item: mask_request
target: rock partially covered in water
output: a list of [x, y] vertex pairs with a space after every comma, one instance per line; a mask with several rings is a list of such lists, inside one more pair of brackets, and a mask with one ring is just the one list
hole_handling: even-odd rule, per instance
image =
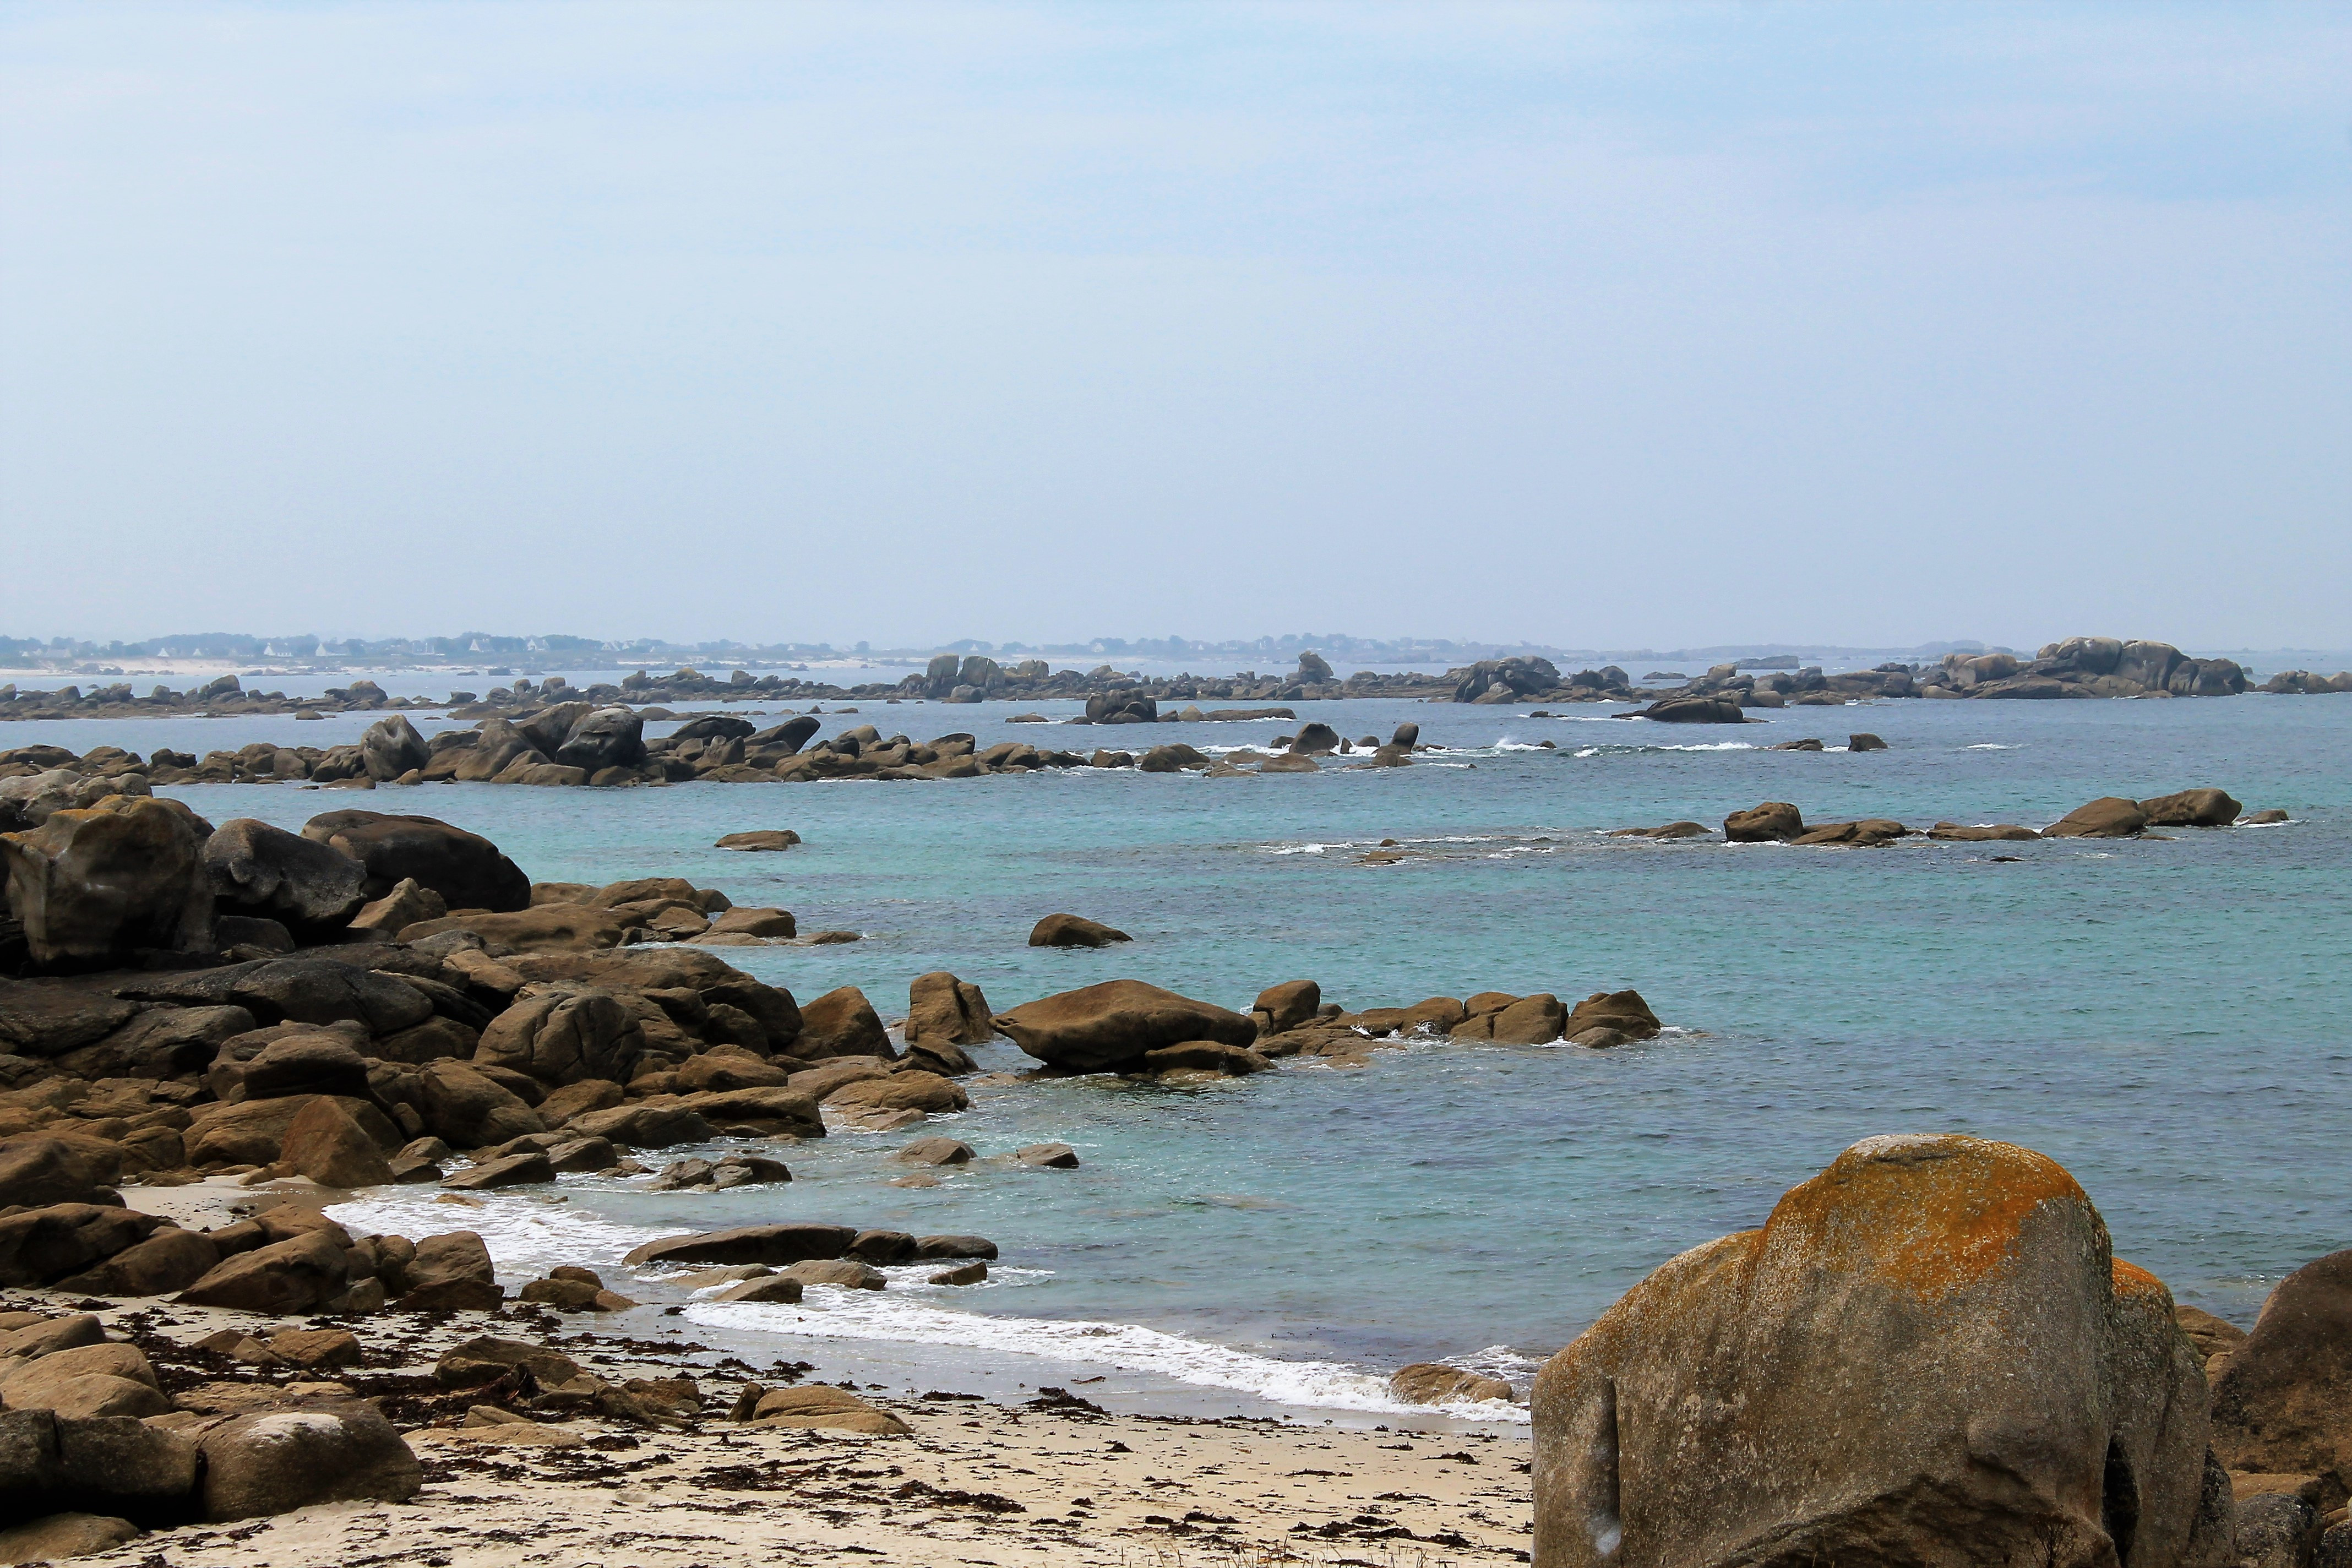
[[1639, 1564], [2127, 1563], [2147, 1568], [2208, 1563], [2228, 1546], [2228, 1493], [2210, 1488], [2202, 1376], [2160, 1281], [2112, 1257], [2105, 1227], [2083, 1191], [2056, 1163], [2021, 1148], [1954, 1135], [1867, 1139], [1782, 1198], [1765, 1226], [1696, 1247], [1660, 1268], [1543, 1369], [1535, 1388], [1535, 1568]]
[[2147, 816], [2136, 801], [2120, 797], [2104, 797], [2088, 803], [2042, 830], [2042, 837], [2055, 838], [2077, 837], [2118, 838], [2137, 836], [2149, 825]]
[[1045, 916], [1037, 922], [1028, 938], [1028, 945], [1034, 947], [1076, 947], [1098, 948], [1133, 940], [1126, 932], [1088, 919], [1066, 913], [1055, 913]]
[[2242, 804], [2221, 789], [2201, 786], [2137, 803], [2150, 826], [2224, 826], [2233, 825], [2243, 811]]
[[1733, 813], [1724, 820], [1723, 830], [1727, 842], [1790, 842], [1806, 831], [1800, 809], [1790, 803], [1767, 801], [1755, 807]]
[[1117, 1070], [1139, 1062], [1150, 1050], [1196, 1039], [1247, 1047], [1257, 1039], [1256, 1025], [1247, 1016], [1136, 980], [1115, 980], [1030, 1002], [997, 1017], [996, 1025], [1031, 1056], [1056, 1067], [1084, 1072]]
[[1437, 1363], [1413, 1363], [1401, 1369], [1390, 1378], [1390, 1392], [1406, 1403], [1427, 1405], [1497, 1401], [1509, 1402], [1515, 1397], [1509, 1383]]

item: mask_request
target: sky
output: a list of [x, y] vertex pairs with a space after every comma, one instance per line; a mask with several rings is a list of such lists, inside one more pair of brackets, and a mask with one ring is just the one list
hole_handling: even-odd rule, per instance
[[1609, 647], [1806, 640], [1882, 647], [1965, 637], [2024, 647], [2082, 632], [2231, 648], [2352, 645], [2352, 5], [1184, 4], [55, 4], [14, 0], [0, 28], [0, 635], [134, 638], [204, 629], [362, 637], [492, 632], [904, 644], [1336, 631]]

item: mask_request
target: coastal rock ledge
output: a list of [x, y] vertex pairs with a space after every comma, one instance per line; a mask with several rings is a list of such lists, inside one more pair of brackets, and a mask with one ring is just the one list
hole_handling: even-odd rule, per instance
[[2048, 1564], [2181, 1568], [2231, 1561], [2231, 1482], [2210, 1454], [2205, 1379], [2163, 1283], [2111, 1253], [2107, 1229], [2080, 1185], [2054, 1162], [2023, 1148], [1952, 1134], [1869, 1138], [1781, 1198], [1764, 1227], [1705, 1244], [1665, 1263], [1543, 1368], [1534, 1388], [1534, 1568], [1599, 1568], [1605, 1564], [1744, 1565]]

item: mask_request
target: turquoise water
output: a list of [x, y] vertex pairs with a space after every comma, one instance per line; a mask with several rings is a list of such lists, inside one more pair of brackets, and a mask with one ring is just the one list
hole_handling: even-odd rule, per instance
[[[2194, 701], [1891, 704], [1773, 711], [1767, 725], [1693, 729], [1420, 704], [1299, 704], [1356, 736], [1412, 718], [1461, 765], [1240, 779], [1086, 772], [923, 784], [691, 785], [611, 793], [446, 786], [365, 796], [247, 785], [172, 790], [215, 820], [245, 814], [288, 825], [346, 805], [430, 813], [492, 837], [540, 879], [677, 874], [866, 938], [850, 946], [730, 951], [729, 959], [803, 997], [856, 983], [889, 1016], [915, 973], [944, 967], [982, 984], [999, 1009], [1046, 992], [1129, 974], [1238, 1007], [1271, 982], [1307, 975], [1351, 1007], [1475, 992], [1640, 988], [1673, 1032], [1617, 1052], [1423, 1045], [1358, 1073], [1315, 1068], [1198, 1089], [1073, 1079], [980, 1090], [971, 1113], [933, 1124], [990, 1153], [1047, 1138], [1078, 1146], [1078, 1172], [972, 1168], [927, 1191], [885, 1186], [899, 1135], [845, 1134], [791, 1152], [792, 1186], [702, 1196], [642, 1194], [578, 1178], [560, 1211], [509, 1198], [509, 1262], [600, 1261], [654, 1232], [799, 1216], [994, 1237], [1005, 1251], [997, 1283], [975, 1293], [908, 1289], [801, 1311], [693, 1309], [698, 1318], [842, 1346], [932, 1343], [976, 1358], [1027, 1351], [1298, 1405], [1365, 1405], [1366, 1373], [1444, 1356], [1523, 1373], [1670, 1254], [1763, 1218], [1778, 1194], [1866, 1134], [1949, 1128], [2029, 1144], [2065, 1163], [2099, 1204], [2121, 1253], [2166, 1278], [2179, 1296], [2243, 1322], [2284, 1272], [2352, 1241], [2352, 1034], [2343, 1023], [2341, 973], [2352, 936], [2352, 697]], [[1814, 821], [1860, 816], [2044, 825], [2086, 799], [2210, 784], [2295, 816], [2283, 827], [2178, 832], [2169, 841], [1924, 845], [1866, 852], [1608, 840], [1597, 831], [1792, 800]], [[360, 721], [38, 725], [41, 741], [205, 749], [262, 737], [328, 744]], [[1003, 728], [1007, 710], [907, 705], [845, 721], [1089, 746], [1170, 738], [1178, 730]], [[1029, 924], [1056, 909], [1110, 921], [1139, 940], [1102, 952], [1028, 950]], [[1750, 747], [1864, 728], [1888, 740], [1886, 752], [1780, 753]], [[709, 849], [721, 831], [793, 826], [808, 843], [781, 857]], [[1194, 744], [1269, 741], [1277, 724], [1181, 727]], [[1399, 865], [1357, 863], [1384, 837], [1413, 852]]]

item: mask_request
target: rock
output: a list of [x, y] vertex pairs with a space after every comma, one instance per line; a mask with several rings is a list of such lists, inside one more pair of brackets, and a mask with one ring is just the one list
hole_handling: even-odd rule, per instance
[[2175, 1310], [2176, 1321], [2204, 1359], [2233, 1352], [2247, 1342], [2246, 1331], [2212, 1314], [2192, 1306], [2178, 1305]]
[[608, 1079], [583, 1079], [548, 1092], [536, 1110], [549, 1128], [563, 1127], [572, 1118], [589, 1111], [606, 1109], [621, 1104], [625, 1096], [621, 1084]]
[[927, 1277], [925, 1283], [939, 1286], [967, 1286], [984, 1282], [990, 1274], [984, 1262], [972, 1262], [936, 1272]]
[[443, 1354], [435, 1368], [434, 1378], [445, 1387], [460, 1388], [478, 1387], [518, 1369], [527, 1371], [543, 1386], [569, 1383], [580, 1376], [583, 1370], [578, 1363], [558, 1352], [522, 1341], [483, 1335], [460, 1343]]
[[768, 940], [788, 940], [797, 933], [796, 921], [789, 911], [774, 908], [740, 907], [725, 910], [710, 921], [707, 933], [716, 936], [750, 936]]
[[499, 949], [521, 952], [602, 952], [621, 946], [630, 931], [623, 917], [602, 906], [551, 904], [504, 913], [466, 913], [428, 920], [400, 929], [398, 940], [412, 946], [449, 931], [470, 931]]
[[[525, 1134], [547, 1130], [543, 1119], [518, 1096], [466, 1063], [444, 1060], [424, 1066], [417, 1077], [424, 1121], [430, 1130], [454, 1145], [474, 1148], [491, 1146]], [[582, 1135], [603, 1135], [593, 1130], [584, 1130]]]
[[109, 1297], [136, 1297], [166, 1295], [186, 1289], [217, 1265], [222, 1256], [215, 1243], [205, 1235], [169, 1226], [157, 1228], [146, 1238], [113, 1254], [93, 1268], [58, 1281], [58, 1289], [79, 1295]]
[[1317, 981], [1298, 980], [1270, 986], [1258, 994], [1252, 1008], [1252, 1019], [1261, 1036], [1279, 1034], [1297, 1027], [1313, 1019], [1321, 1008], [1321, 993]]
[[1710, 831], [1698, 822], [1684, 820], [1647, 828], [1637, 827], [1610, 830], [1609, 837], [1634, 837], [1664, 840], [1705, 837]]
[[476, 1065], [504, 1067], [556, 1086], [593, 1079], [626, 1082], [644, 1049], [644, 1037], [630, 1011], [610, 992], [567, 984], [529, 985], [484, 1030], [475, 1056]]
[[1189, 744], [1177, 742], [1150, 747], [1136, 763], [1138, 770], [1144, 773], [1167, 773], [1182, 771], [1204, 770], [1211, 765], [1209, 758]]
[[254, 819], [236, 819], [224, 823], [204, 842], [204, 860], [218, 909], [281, 921], [291, 930], [313, 930], [341, 925], [362, 908], [365, 870], [357, 861], [331, 847]]
[[1562, 1026], [1565, 1036], [1572, 1037], [1597, 1027], [1607, 1027], [1634, 1040], [1654, 1038], [1662, 1032], [1662, 1025], [1638, 991], [1628, 989], [1615, 993], [1595, 992], [1572, 1008]]
[[841, 1086], [824, 1098], [824, 1104], [840, 1109], [922, 1111], [932, 1114], [967, 1110], [970, 1101], [964, 1090], [950, 1079], [922, 1070], [905, 1070], [881, 1078], [862, 1079]]
[[967, 1163], [974, 1158], [974, 1152], [968, 1144], [946, 1137], [929, 1137], [913, 1141], [895, 1152], [892, 1159], [918, 1165], [939, 1166]]
[[1810, 738], [1777, 743], [1764, 749], [1780, 752], [1822, 752], [1825, 748], [1821, 740]]
[[803, 841], [796, 832], [788, 830], [754, 830], [727, 834], [716, 842], [715, 847], [751, 852], [781, 852]]
[[1034, 1168], [1076, 1169], [1080, 1163], [1078, 1156], [1070, 1145], [1061, 1142], [1044, 1142], [1025, 1146], [1013, 1152], [1013, 1158], [1017, 1163]]
[[552, 756], [557, 764], [581, 768], [592, 773], [607, 767], [635, 768], [646, 761], [642, 718], [630, 709], [619, 706], [593, 710], [578, 720]]
[[544, 1152], [532, 1151], [486, 1161], [443, 1178], [439, 1185], [455, 1190], [475, 1191], [525, 1184], [536, 1184], [554, 1182], [556, 1173], [551, 1162]]
[[0, 1399], [12, 1410], [47, 1409], [61, 1418], [127, 1417], [139, 1419], [166, 1412], [171, 1405], [159, 1392], [158, 1380], [146, 1357], [133, 1345], [119, 1342], [99, 1342], [56, 1350], [32, 1360], [0, 1364]]
[[0, 1564], [27, 1564], [62, 1560], [105, 1552], [136, 1539], [143, 1531], [125, 1519], [88, 1513], [64, 1511], [0, 1530]]
[[331, 1329], [287, 1330], [269, 1336], [267, 1348], [285, 1362], [310, 1370], [358, 1365], [363, 1350], [356, 1337], [345, 1330]]
[[1888, 749], [1887, 743], [1877, 735], [1866, 732], [1857, 732], [1850, 735], [1847, 749], [1850, 753], [1878, 751]]
[[[314, 1096], [297, 1095], [202, 1108], [184, 1137], [186, 1162], [193, 1165], [241, 1164], [274, 1165], [281, 1157], [288, 1131]], [[374, 1138], [380, 1149], [393, 1147], [399, 1142], [397, 1130], [368, 1101], [354, 1097], [339, 1100], [341, 1110]]]
[[667, 1238], [641, 1245], [624, 1258], [628, 1265], [670, 1266], [694, 1264], [786, 1266], [806, 1260], [837, 1258], [845, 1253], [857, 1234], [850, 1227], [803, 1222], [749, 1226]]
[[802, 1300], [804, 1288], [801, 1280], [789, 1275], [776, 1274], [745, 1280], [719, 1291], [709, 1299], [719, 1301], [788, 1304]]
[[2340, 1498], [2352, 1485], [2352, 1249], [2325, 1256], [2291, 1273], [2271, 1294], [2246, 1341], [2231, 1353], [2212, 1390], [2213, 1447], [2226, 1468], [2234, 1470], [2311, 1473], [2331, 1479]]
[[405, 717], [395, 713], [379, 721], [365, 730], [359, 743], [367, 776], [380, 783], [394, 782], [412, 771], [423, 770], [432, 759], [426, 743]]
[[566, 1132], [583, 1137], [601, 1137], [618, 1144], [641, 1149], [660, 1148], [709, 1141], [717, 1131], [696, 1108], [687, 1105], [627, 1105], [575, 1116], [565, 1126]]
[[961, 982], [950, 973], [939, 970], [917, 977], [909, 985], [909, 1012], [902, 1033], [908, 1050], [982, 1045], [995, 1037], [991, 1011], [979, 986]]
[[999, 1257], [997, 1245], [984, 1237], [961, 1235], [939, 1235], [917, 1238], [916, 1258], [923, 1260], [975, 1259], [993, 1260]]
[[783, 1086], [793, 1075], [785, 1068], [739, 1047], [719, 1047], [694, 1057], [677, 1069], [676, 1087], [680, 1093]]
[[1302, 725], [1288, 749], [1294, 753], [1314, 754], [1336, 752], [1340, 746], [1340, 737], [1330, 725], [1318, 721], [1311, 721]]
[[839, 987], [800, 1006], [801, 1031], [793, 1054], [803, 1058], [815, 1059], [842, 1056], [891, 1058], [894, 1054], [882, 1021], [861, 990], [853, 985]]
[[400, 1292], [394, 1305], [403, 1311], [495, 1310], [504, 1302], [505, 1289], [496, 1283], [490, 1257], [478, 1234], [464, 1231], [425, 1237], [416, 1244], [415, 1256], [400, 1268], [394, 1287]]
[[205, 1431], [197, 1441], [203, 1458], [201, 1505], [205, 1519], [216, 1522], [277, 1514], [325, 1502], [352, 1500], [404, 1501], [422, 1485], [421, 1467], [406, 1443], [372, 1404], [333, 1403], [231, 1417]]
[[1077, 947], [1098, 948], [1132, 940], [1127, 933], [1093, 921], [1065, 913], [1050, 914], [1039, 921], [1028, 937], [1028, 945], [1034, 947]]
[[1158, 1073], [1175, 1071], [1209, 1072], [1230, 1076], [1244, 1076], [1272, 1068], [1273, 1061], [1253, 1049], [1213, 1041], [1189, 1041], [1153, 1049], [1141, 1058], [1141, 1070]]
[[347, 1288], [349, 1265], [344, 1246], [330, 1232], [320, 1230], [278, 1241], [226, 1258], [174, 1298], [184, 1304], [280, 1314], [309, 1311], [340, 1297]]
[[225, 1104], [233, 1104], [304, 1095], [365, 1096], [371, 1089], [369, 1063], [341, 1032], [298, 1028], [265, 1044], [257, 1053], [242, 1060], [232, 1058], [216, 1061], [207, 1077], [208, 1086]]
[[1909, 835], [1911, 831], [1899, 822], [1890, 819], [1867, 819], [1860, 821], [1817, 826], [1809, 829], [1789, 842], [1799, 846], [1829, 847], [1837, 846], [1868, 847], [1883, 847]]
[[1115, 980], [1027, 1003], [996, 1018], [997, 1026], [1031, 1056], [1056, 1067], [1084, 1072], [1115, 1070], [1141, 1059], [1150, 1049], [1201, 1039], [1247, 1047], [1257, 1038], [1256, 1025], [1248, 1017], [1135, 980]]
[[1508, 1382], [1471, 1373], [1441, 1363], [1412, 1363], [1392, 1374], [1389, 1384], [1391, 1394], [1404, 1403], [1425, 1405], [1498, 1401], [1507, 1403], [1515, 1397]]
[[117, 993], [130, 999], [190, 1005], [242, 1006], [266, 1025], [289, 1022], [320, 1025], [351, 1022], [362, 1025], [369, 1035], [383, 1037], [415, 1026], [433, 1016], [434, 1005], [420, 988], [400, 978], [328, 957], [297, 956], [259, 960], [181, 974], [136, 981], [116, 987]]
[[1538, 994], [1517, 1000], [1495, 1015], [1490, 1038], [1499, 1045], [1532, 1045], [1550, 1043], [1560, 1038], [1569, 1011], [1550, 994]]
[[2234, 825], [2243, 809], [2242, 803], [2218, 788], [2194, 788], [2137, 803], [2148, 826], [2225, 826]]
[[2266, 808], [2248, 816], [2244, 820], [2247, 825], [2264, 826], [2286, 823], [2293, 820], [2288, 811], [2279, 808]]
[[99, 1163], [90, 1150], [44, 1132], [28, 1132], [0, 1138], [0, 1191], [9, 1205], [37, 1208], [54, 1205], [86, 1205], [97, 1201], [120, 1171]]
[[1652, 703], [1648, 708], [1622, 716], [1671, 723], [1741, 723], [1748, 721], [1737, 700], [1730, 697], [1670, 697]]
[[0, 1286], [44, 1287], [113, 1258], [146, 1239], [162, 1223], [158, 1217], [133, 1212], [110, 1202], [56, 1204], [0, 1213]]
[[0, 872], [5, 872], [6, 906], [21, 927], [27, 952], [37, 965], [85, 967], [124, 961], [140, 951], [201, 952], [212, 943], [213, 893], [193, 815], [175, 802], [121, 795], [90, 809], [57, 811], [36, 829], [0, 836]]
[[377, 1144], [342, 1108], [335, 1098], [322, 1094], [311, 1098], [288, 1126], [279, 1158], [281, 1163], [322, 1186], [352, 1189], [387, 1184], [392, 1179], [391, 1166]]
[[2037, 839], [2042, 836], [2037, 830], [2014, 825], [1965, 825], [1939, 821], [1928, 833], [1929, 838], [1940, 841], [1973, 842]]
[[1785, 802], [1766, 802], [1754, 808], [1735, 812], [1726, 818], [1723, 830], [1727, 842], [1787, 842], [1803, 834], [1805, 829], [1799, 807]]
[[362, 863], [368, 876], [363, 890], [370, 899], [383, 897], [405, 879], [440, 894], [449, 908], [504, 912], [529, 909], [530, 879], [488, 840], [430, 817], [393, 816], [362, 811], [337, 811], [314, 817], [305, 826], [302, 836], [331, 846]]
[[912, 1431], [904, 1422], [839, 1389], [820, 1384], [766, 1392], [756, 1404], [751, 1419], [756, 1424], [784, 1428], [843, 1430], [876, 1436], [909, 1436]]
[[2075, 809], [2060, 821], [2042, 830], [2042, 837], [2054, 838], [2080, 837], [2117, 838], [2137, 836], [2147, 825], [2147, 817], [2136, 802], [2119, 797], [2102, 797]]
[[62, 1507], [100, 1507], [141, 1523], [173, 1523], [186, 1519], [197, 1479], [199, 1459], [195, 1443], [186, 1436], [125, 1416], [59, 1416], [49, 1410], [19, 1410], [0, 1414], [0, 1497], [7, 1498], [11, 1521]]
[[135, 1004], [61, 983], [22, 984], [0, 978], [0, 1050], [30, 1058], [55, 1058], [107, 1038], [131, 1024], [140, 1011]]
[[383, 896], [363, 905], [348, 923], [351, 930], [376, 932], [390, 940], [409, 927], [444, 919], [448, 911], [443, 896], [411, 879], [404, 879]]
[[2322, 1533], [2318, 1511], [2304, 1499], [2283, 1493], [2268, 1493], [2238, 1501], [2230, 1559], [2236, 1568], [2306, 1568], [2314, 1563]]
[[825, 1133], [815, 1099], [794, 1089], [772, 1087], [709, 1091], [684, 1096], [681, 1108], [709, 1125], [766, 1135], [789, 1135], [801, 1138], [822, 1138]]
[[2105, 1227], [2076, 1183], [2051, 1160], [2013, 1146], [1951, 1135], [1877, 1137], [1850, 1148], [1822, 1174], [1785, 1194], [1765, 1226], [1694, 1248], [1658, 1269], [1542, 1369], [1534, 1392], [1537, 1568], [1614, 1563], [2112, 1563], [2117, 1534], [2131, 1563], [2203, 1563], [2221, 1547], [2228, 1501], [2209, 1501], [2201, 1378], [2160, 1281], [2110, 1257]]
[[880, 1270], [864, 1262], [847, 1258], [799, 1261], [784, 1270], [776, 1278], [796, 1281], [803, 1287], [821, 1285], [845, 1289], [881, 1290], [886, 1288], [887, 1279]]

